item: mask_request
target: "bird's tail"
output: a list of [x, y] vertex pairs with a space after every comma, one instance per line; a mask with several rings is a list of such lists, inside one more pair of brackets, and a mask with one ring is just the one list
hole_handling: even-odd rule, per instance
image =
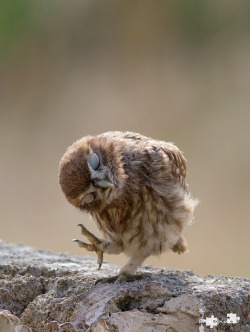
[[187, 243], [184, 237], [182, 236], [181, 236], [176, 244], [172, 247], [172, 251], [175, 252], [177, 252], [179, 254], [187, 253], [188, 251]]

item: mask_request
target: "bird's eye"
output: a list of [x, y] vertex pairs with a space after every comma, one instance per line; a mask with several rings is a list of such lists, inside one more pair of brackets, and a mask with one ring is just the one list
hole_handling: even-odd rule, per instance
[[94, 195], [90, 193], [88, 194], [87, 194], [82, 198], [81, 203], [83, 204], [87, 204], [91, 203], [94, 199]]
[[88, 158], [88, 163], [91, 168], [91, 169], [96, 170], [97, 170], [100, 164], [100, 161], [97, 155], [98, 154], [92, 153], [91, 153]]

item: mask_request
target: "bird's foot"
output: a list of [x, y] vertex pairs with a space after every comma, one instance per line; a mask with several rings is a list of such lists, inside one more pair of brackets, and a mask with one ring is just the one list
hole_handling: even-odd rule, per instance
[[113, 283], [120, 284], [126, 282], [130, 282], [147, 279], [152, 280], [152, 278], [150, 274], [144, 273], [146, 274], [134, 275], [130, 275], [122, 273], [115, 276], [105, 278], [101, 278], [99, 279], [95, 282], [95, 286], [100, 283], [102, 284], [109, 283]]
[[103, 262], [103, 254], [105, 249], [109, 244], [108, 242], [98, 239], [97, 237], [86, 229], [86, 227], [81, 224], [77, 225], [81, 227], [81, 234], [84, 235], [88, 239], [91, 244], [86, 243], [77, 239], [74, 239], [71, 241], [76, 242], [77, 242], [79, 247], [85, 248], [87, 250], [93, 252], [94, 250], [97, 254], [98, 258], [97, 262], [99, 266], [98, 269], [98, 271], [101, 267]]

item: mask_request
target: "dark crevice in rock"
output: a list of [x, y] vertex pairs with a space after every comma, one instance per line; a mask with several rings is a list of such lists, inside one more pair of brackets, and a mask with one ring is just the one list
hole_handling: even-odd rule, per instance
[[138, 298], [135, 298], [128, 295], [127, 295], [120, 299], [116, 302], [116, 304], [118, 309], [122, 311], [129, 311], [131, 310], [140, 308], [141, 302], [142, 299]]

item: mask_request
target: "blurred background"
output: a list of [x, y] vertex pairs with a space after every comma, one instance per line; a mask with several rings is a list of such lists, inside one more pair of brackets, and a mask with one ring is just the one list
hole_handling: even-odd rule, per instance
[[[127, 130], [137, 132], [157, 139], [174, 142], [184, 153], [188, 161], [188, 182], [191, 193], [201, 201], [195, 212], [195, 223], [185, 231], [190, 252], [181, 256], [171, 253], [147, 259], [146, 264], [191, 270], [201, 275], [214, 274], [250, 277], [249, 253], [250, 177], [250, 1], [217, 0], [203, 1], [195, 0], [163, 1], [115, 1], [15, 0], [2, 2], [0, 6], [0, 165], [0, 238], [12, 242], [20, 242], [37, 248], [82, 255], [88, 254], [71, 242], [71, 238], [81, 238], [77, 223], [82, 223], [94, 233], [100, 235], [88, 216], [73, 208], [65, 199], [58, 184], [58, 164], [67, 147], [80, 137], [112, 130]], [[122, 266], [127, 258], [123, 256], [106, 256], [105, 260]]]

